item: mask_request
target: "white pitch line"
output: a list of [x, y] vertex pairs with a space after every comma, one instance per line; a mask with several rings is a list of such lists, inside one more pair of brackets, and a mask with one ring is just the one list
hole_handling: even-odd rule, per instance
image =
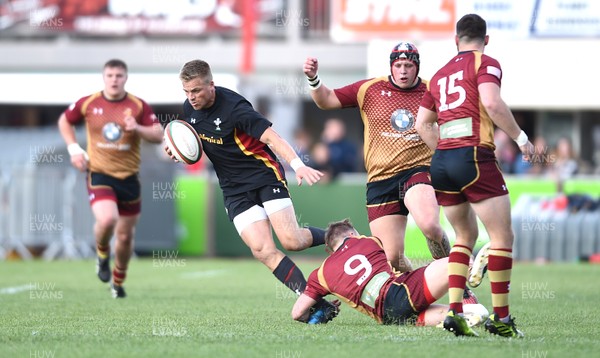
[[14, 294], [25, 291], [30, 290], [33, 286], [29, 284], [26, 285], [18, 286], [4, 288], [0, 289], [0, 294]]
[[181, 274], [181, 277], [184, 278], [190, 279], [206, 277], [212, 277], [221, 275], [228, 271], [229, 270], [222, 269], [220, 270], [199, 271], [193, 272], [186, 272]]

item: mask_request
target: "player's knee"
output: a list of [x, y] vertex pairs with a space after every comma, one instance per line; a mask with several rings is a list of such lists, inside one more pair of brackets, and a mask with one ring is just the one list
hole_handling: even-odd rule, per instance
[[117, 232], [116, 234], [116, 238], [118, 241], [127, 242], [131, 242], [131, 241], [133, 238], [133, 233], [132, 231], [130, 232]]
[[271, 257], [276, 254], [277, 251], [275, 247], [273, 247], [266, 245], [259, 245], [252, 247], [251, 250], [253, 257], [260, 261], [264, 263]]
[[441, 242], [443, 237], [443, 230], [441, 226], [438, 221], [432, 220], [428, 220], [422, 224], [421, 230], [424, 235], [427, 239], [432, 240], [437, 242]]
[[108, 216], [102, 216], [97, 218], [96, 220], [96, 224], [101, 228], [105, 230], [112, 229], [114, 229], [116, 225], [118, 218], [110, 215], [106, 215]]

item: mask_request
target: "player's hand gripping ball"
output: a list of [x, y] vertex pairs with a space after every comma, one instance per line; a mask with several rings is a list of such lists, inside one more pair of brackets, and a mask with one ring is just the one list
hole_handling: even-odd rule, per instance
[[180, 120], [174, 120], [167, 124], [164, 130], [164, 140], [168, 149], [175, 158], [179, 161], [190, 165], [198, 162], [202, 156], [202, 145], [199, 136], [193, 127], [187, 122]]

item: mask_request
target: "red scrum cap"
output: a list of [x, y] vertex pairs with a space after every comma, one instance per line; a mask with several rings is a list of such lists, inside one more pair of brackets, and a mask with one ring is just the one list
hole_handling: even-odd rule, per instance
[[419, 53], [417, 48], [414, 44], [406, 42], [400, 42], [395, 46], [390, 54], [390, 66], [393, 66], [394, 62], [400, 59], [406, 59], [414, 63], [417, 67], [417, 74], [420, 67], [420, 60]]

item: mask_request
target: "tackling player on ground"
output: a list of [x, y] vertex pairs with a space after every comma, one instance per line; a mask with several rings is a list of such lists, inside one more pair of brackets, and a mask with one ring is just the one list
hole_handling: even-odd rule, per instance
[[502, 71], [498, 61], [482, 53], [490, 38], [486, 34], [486, 22], [477, 14], [464, 15], [457, 23], [455, 39], [459, 53], [432, 77], [418, 113], [417, 128], [421, 136], [435, 152], [432, 161], [431, 169], [432, 181], [439, 202], [456, 233], [456, 239], [449, 257], [449, 295], [450, 309], [444, 322], [444, 328], [458, 335], [477, 336], [475, 332], [465, 324], [462, 314], [463, 310], [461, 296], [467, 279], [469, 260], [478, 235], [477, 218], [481, 219], [490, 237], [491, 245], [489, 250], [487, 271], [491, 285], [493, 313], [486, 322], [485, 328], [491, 333], [507, 337], [520, 337], [524, 335], [516, 327], [509, 311], [509, 289], [512, 265], [512, 249], [514, 237], [512, 230], [508, 191], [495, 157], [493, 136], [494, 124], [516, 141], [525, 157], [533, 153], [533, 146], [516, 122], [510, 110], [501, 97], [500, 90]]
[[[306, 290], [297, 300], [292, 311], [293, 319], [304, 322], [308, 319], [311, 306], [328, 294], [333, 294], [353, 308], [383, 324], [414, 324], [422, 326], [437, 326], [444, 318], [449, 306], [432, 304], [447, 293], [448, 287], [447, 273], [448, 269], [448, 258], [436, 260], [426, 266], [402, 274], [394, 270], [387, 259], [380, 240], [375, 237], [360, 236], [348, 219], [330, 224], [325, 235], [325, 243], [330, 254], [320, 266], [310, 274]], [[487, 310], [479, 304], [465, 306], [472, 314], [472, 324], [480, 324], [487, 316]]]
[[[304, 179], [309, 185], [318, 182], [323, 174], [316, 170], [303, 164], [290, 145], [271, 128], [272, 123], [254, 109], [246, 99], [232, 90], [215, 85], [209, 64], [200, 60], [194, 60], [184, 64], [179, 75], [186, 98], [183, 106], [185, 119], [197, 132], [202, 141], [203, 150], [212, 163], [222, 189], [226, 211], [245, 244], [251, 249], [253, 256], [269, 268], [279, 281], [298, 294], [304, 291], [306, 284], [303, 274], [293, 261], [276, 247], [272, 234], [273, 230], [285, 250], [296, 251], [323, 244], [325, 231], [315, 227], [299, 227], [288, 189], [284, 169], [276, 154], [288, 162], [295, 172], [299, 186]], [[323, 313], [322, 318], [312, 323], [324, 323], [337, 315], [337, 306], [322, 299], [317, 307], [318, 313]]]
[[[122, 298], [126, 296], [123, 284], [133, 250], [134, 231], [140, 216], [141, 208], [140, 184], [138, 176], [140, 164], [140, 145], [141, 139], [154, 143], [162, 143], [162, 129], [149, 105], [141, 99], [125, 91], [125, 84], [127, 80], [127, 65], [121, 60], [113, 59], [106, 63], [103, 70], [104, 90], [82, 98], [70, 106], [58, 119], [58, 128], [67, 145], [72, 165], [79, 170], [88, 174], [87, 185], [92, 212], [95, 218], [94, 231], [97, 253], [96, 271], [100, 281], [111, 282], [111, 291], [114, 298]], [[85, 152], [76, 141], [74, 125], [85, 121], [88, 143]], [[114, 233], [116, 240], [114, 251], [115, 255], [115, 263], [111, 279], [110, 262], [110, 241]]]

